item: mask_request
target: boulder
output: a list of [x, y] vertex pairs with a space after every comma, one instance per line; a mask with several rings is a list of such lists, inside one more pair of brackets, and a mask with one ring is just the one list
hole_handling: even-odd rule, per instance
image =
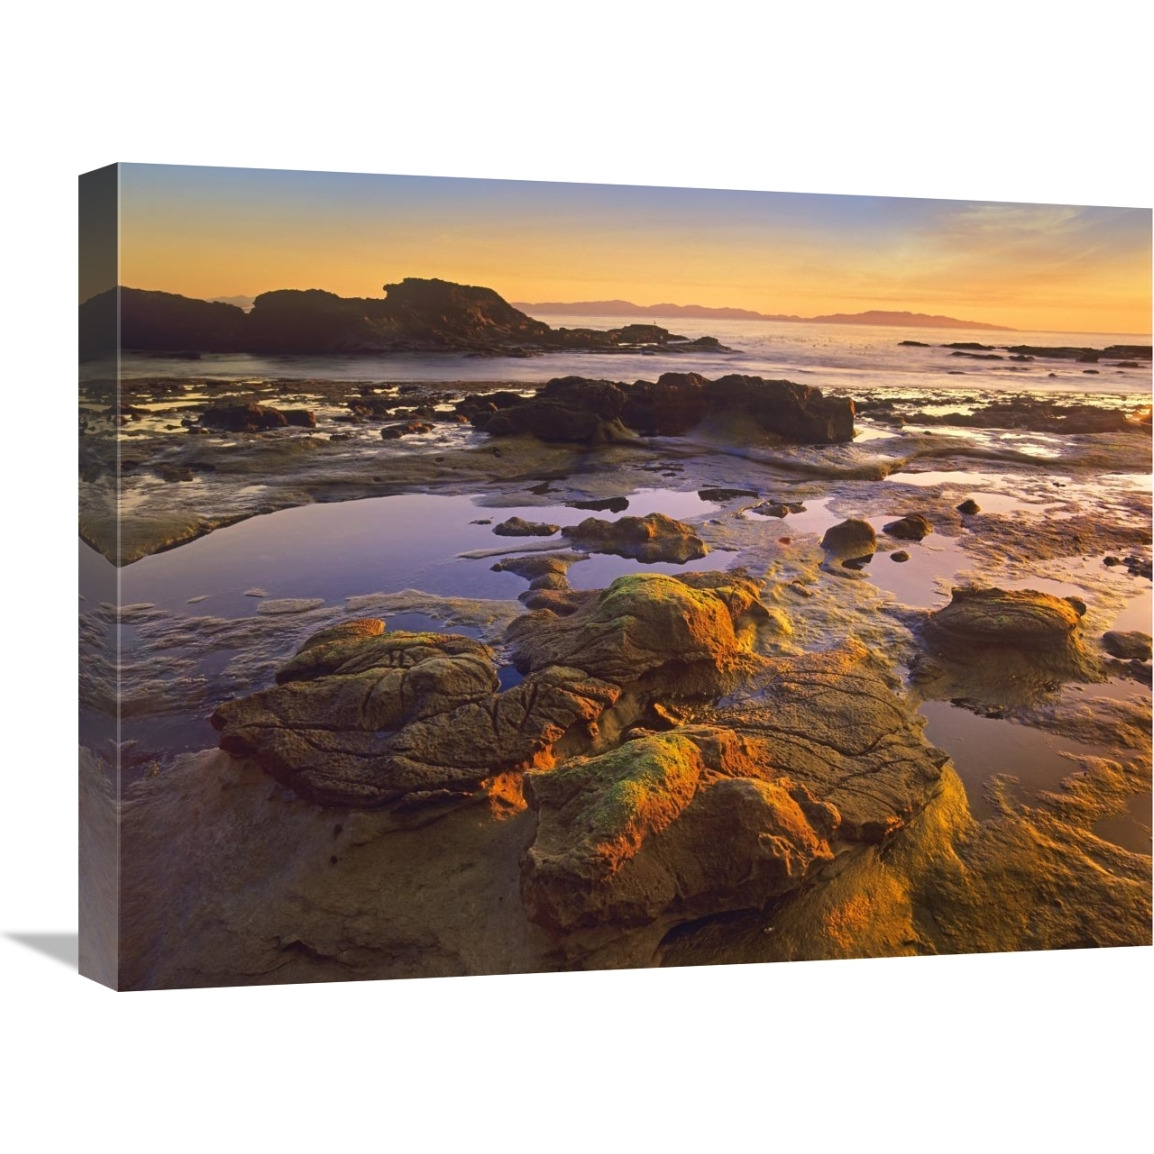
[[494, 526], [493, 531], [496, 535], [514, 537], [546, 537], [558, 533], [559, 525], [540, 522], [530, 522], [518, 516], [513, 516]]
[[856, 559], [872, 556], [877, 550], [877, 539], [875, 531], [870, 523], [861, 519], [851, 518], [828, 528], [822, 539], [821, 546], [831, 560], [840, 561]]
[[625, 516], [613, 522], [589, 517], [577, 525], [564, 528], [562, 534], [580, 549], [601, 553], [610, 553], [639, 560], [645, 563], [666, 562], [680, 564], [706, 556], [708, 548], [690, 526], [659, 513], [655, 513], [642, 517]]
[[1149, 661], [1152, 655], [1152, 642], [1151, 635], [1140, 631], [1121, 632], [1111, 631], [1104, 634], [1102, 640], [1104, 649], [1112, 656], [1125, 660]]
[[888, 535], [899, 539], [920, 541], [934, 530], [931, 523], [924, 515], [915, 513], [906, 516], [883, 526], [883, 531]]
[[[522, 898], [530, 919], [558, 933], [610, 923], [618, 928], [648, 923], [675, 905], [683, 917], [759, 906], [801, 885], [816, 864], [833, 859], [827, 836], [838, 823], [837, 813], [791, 782], [774, 781], [755, 761], [751, 746], [731, 731], [696, 727], [629, 741], [611, 752], [547, 773], [526, 774], [525, 794], [539, 821], [535, 839], [522, 858]], [[803, 805], [818, 818], [812, 822]]]
[[950, 604], [930, 616], [926, 629], [947, 644], [1005, 647], [1032, 651], [1063, 650], [1075, 642], [1082, 615], [1070, 600], [1030, 590], [1009, 591], [993, 588], [962, 587], [953, 589]]
[[288, 426], [296, 427], [315, 428], [317, 423], [316, 416], [313, 411], [302, 409], [288, 409], [281, 410]]
[[980, 512], [980, 506], [971, 498], [967, 498], [956, 507], [957, 511], [965, 515], [974, 515]]
[[951, 700], [984, 713], [992, 707], [1032, 705], [1052, 694], [1066, 681], [1090, 682], [1103, 680], [1102, 663], [1084, 647], [1081, 625], [1086, 606], [1078, 598], [1062, 598], [1031, 590], [964, 587], [953, 589], [951, 603], [927, 617], [921, 629], [925, 652], [917, 657], [910, 669], [924, 696]]
[[765, 614], [753, 582], [726, 574], [704, 574], [677, 576], [642, 574], [623, 576], [601, 591], [579, 591], [570, 604], [575, 606], [565, 617], [545, 609], [514, 619], [505, 634], [514, 663], [522, 673], [532, 673], [554, 665], [581, 670], [593, 677], [622, 684], [656, 673], [672, 672], [688, 692], [694, 671], [711, 683], [732, 667], [747, 647], [742, 638]]
[[709, 390], [709, 409], [711, 414], [746, 415], [763, 432], [792, 442], [818, 444], [852, 441], [854, 433], [854, 402], [847, 397], [824, 397], [820, 389], [783, 380], [765, 380], [758, 377], [730, 375], [713, 382]]

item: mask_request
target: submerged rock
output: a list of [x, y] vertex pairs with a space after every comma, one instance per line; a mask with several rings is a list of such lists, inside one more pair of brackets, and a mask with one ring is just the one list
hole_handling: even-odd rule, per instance
[[589, 517], [577, 525], [564, 528], [562, 534], [581, 549], [633, 558], [645, 563], [666, 562], [680, 564], [706, 556], [708, 548], [690, 526], [658, 512], [642, 517], [627, 516], [612, 522]]
[[382, 427], [380, 435], [385, 440], [399, 439], [404, 436], [425, 434], [433, 431], [434, 427], [430, 422], [419, 420], [410, 420], [401, 424]]

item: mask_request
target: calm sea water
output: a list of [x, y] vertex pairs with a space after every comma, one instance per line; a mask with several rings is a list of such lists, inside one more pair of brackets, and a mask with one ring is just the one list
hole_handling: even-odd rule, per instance
[[[538, 381], [571, 374], [617, 380], [654, 379], [665, 371], [696, 371], [712, 378], [732, 372], [788, 378], [827, 389], [838, 388], [852, 392], [879, 389], [954, 388], [1131, 394], [1151, 392], [1151, 367], [1120, 370], [1108, 365], [1080, 365], [1070, 361], [1038, 360], [1027, 365], [954, 357], [941, 345], [968, 340], [995, 346], [1018, 344], [1103, 348], [1115, 344], [1151, 344], [1150, 335], [1030, 332], [808, 324], [752, 321], [645, 318], [687, 337], [714, 335], [733, 353], [560, 353], [528, 358], [475, 356], [463, 354], [414, 354], [379, 356], [274, 357], [233, 354], [208, 354], [193, 362], [130, 355], [121, 362], [124, 377], [214, 378], [301, 378], [380, 381]], [[546, 321], [554, 327], [611, 328], [637, 322], [638, 318], [549, 316]], [[913, 339], [934, 346], [929, 348], [900, 347], [899, 341]]]

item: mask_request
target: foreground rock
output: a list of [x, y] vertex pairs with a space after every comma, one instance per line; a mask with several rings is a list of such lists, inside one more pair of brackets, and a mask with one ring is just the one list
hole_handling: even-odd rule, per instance
[[589, 517], [577, 525], [562, 530], [564, 536], [579, 548], [594, 552], [615, 554], [648, 563], [664, 562], [680, 564], [706, 556], [708, 548], [689, 526], [658, 512], [642, 517], [623, 517], [614, 522]]
[[592, 721], [618, 697], [618, 689], [569, 669], [549, 669], [500, 694], [492, 652], [479, 642], [453, 635], [375, 632], [371, 621], [356, 632], [333, 636], [331, 630], [309, 640], [298, 654], [277, 672], [277, 687], [220, 706], [211, 721], [221, 733], [220, 746], [234, 755], [252, 758], [266, 772], [307, 799], [326, 805], [369, 807], [450, 802], [479, 791], [485, 781], [508, 771], [526, 769], [573, 725]]
[[530, 919], [560, 933], [607, 924], [622, 928], [650, 923], [674, 906], [682, 916], [761, 907], [773, 898], [799, 887], [816, 864], [833, 858], [828, 839], [838, 822], [837, 810], [818, 801], [807, 789], [774, 773], [755, 744], [727, 730], [712, 728], [690, 728], [628, 742], [616, 750], [549, 773], [532, 773], [526, 776], [526, 795], [538, 818], [537, 836], [522, 860], [522, 896]]

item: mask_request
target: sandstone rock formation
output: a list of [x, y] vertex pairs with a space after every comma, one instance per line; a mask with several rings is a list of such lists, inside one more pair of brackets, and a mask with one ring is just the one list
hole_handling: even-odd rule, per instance
[[639, 560], [645, 563], [666, 562], [680, 564], [706, 556], [708, 548], [689, 526], [658, 512], [642, 517], [625, 516], [613, 522], [592, 517], [562, 530], [564, 536], [579, 548], [593, 552], [610, 553]]
[[854, 403], [847, 398], [823, 396], [819, 389], [791, 382], [733, 375], [711, 381], [695, 373], [665, 373], [655, 382], [638, 381], [632, 385], [572, 376], [549, 381], [535, 396], [527, 398], [508, 392], [466, 398], [456, 406], [479, 428], [495, 437], [529, 432], [543, 440], [594, 443], [629, 439], [635, 434], [646, 436], [681, 436], [707, 423], [724, 427], [725, 435], [739, 439], [778, 438], [793, 442], [821, 444], [853, 440]]
[[499, 695], [494, 656], [483, 644], [461, 636], [379, 631], [369, 623], [359, 634], [315, 637], [277, 673], [277, 687], [220, 706], [211, 718], [226, 752], [254, 759], [266, 772], [310, 800], [326, 805], [376, 807], [399, 803], [444, 803], [478, 791], [486, 780], [511, 770], [527, 768], [573, 725], [593, 721], [619, 696], [617, 688], [566, 668], [550, 668]]
[[883, 531], [888, 535], [899, 539], [920, 541], [934, 530], [932, 524], [923, 514], [913, 513], [883, 526]]
[[1086, 607], [1078, 598], [1062, 598], [1031, 590], [1008, 590], [967, 586], [953, 589], [950, 604], [927, 617], [921, 629], [925, 650], [911, 670], [926, 696], [952, 699], [976, 707], [1032, 703], [1068, 681], [1092, 682], [1102, 679], [1101, 663], [1084, 646], [1081, 624]]

